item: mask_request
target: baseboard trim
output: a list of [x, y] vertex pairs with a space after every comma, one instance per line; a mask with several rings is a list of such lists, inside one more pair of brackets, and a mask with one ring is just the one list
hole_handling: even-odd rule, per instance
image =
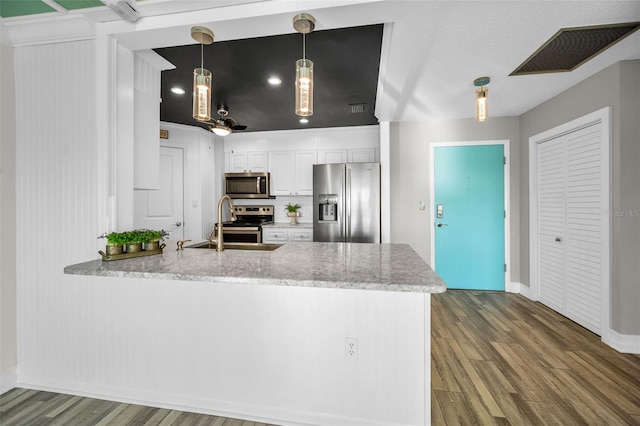
[[276, 424], [286, 426], [305, 426], [322, 425], [337, 426], [347, 424], [351, 426], [391, 426], [396, 424], [367, 419], [333, 415], [319, 412], [313, 412], [251, 405], [229, 401], [222, 401], [162, 392], [143, 392], [131, 389], [88, 385], [84, 383], [77, 383], [53, 380], [42, 380], [32, 377], [21, 377], [16, 387], [29, 389], [73, 395], [130, 404], [134, 404], [166, 409], [239, 419], [268, 424]]
[[530, 286], [524, 284], [520, 282], [512, 282], [510, 287], [514, 289], [512, 292], [521, 294], [531, 300], [534, 300], [531, 296], [530, 290]]
[[512, 282], [510, 281], [506, 283], [505, 288], [505, 292], [514, 293], [519, 293], [520, 291], [521, 284], [518, 282]]
[[640, 335], [627, 335], [619, 333], [613, 330], [609, 330], [607, 336], [602, 336], [602, 341], [617, 351], [622, 353], [635, 354], [640, 354]]
[[17, 387], [17, 365], [8, 368], [0, 371], [0, 395], [16, 387]]

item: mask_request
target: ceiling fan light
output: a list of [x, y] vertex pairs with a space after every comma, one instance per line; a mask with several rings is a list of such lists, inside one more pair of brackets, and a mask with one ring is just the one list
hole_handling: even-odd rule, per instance
[[313, 113], [313, 61], [306, 59], [300, 59], [296, 61], [295, 104], [295, 114], [301, 116], [311, 116]]
[[231, 129], [225, 125], [219, 124], [213, 125], [210, 129], [213, 133], [219, 136], [227, 136], [231, 133]]
[[211, 72], [203, 68], [194, 68], [193, 91], [193, 118], [198, 121], [205, 122], [211, 120], [211, 80], [212, 76]]

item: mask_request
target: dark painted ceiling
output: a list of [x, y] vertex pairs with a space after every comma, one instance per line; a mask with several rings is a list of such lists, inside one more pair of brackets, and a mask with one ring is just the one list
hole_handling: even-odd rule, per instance
[[[379, 124], [374, 114], [383, 28], [383, 24], [312, 32], [306, 36], [306, 57], [314, 62], [314, 113], [307, 124], [301, 124], [294, 112], [294, 96], [295, 62], [302, 57], [302, 35], [297, 33], [259, 38], [218, 42], [204, 46], [204, 67], [212, 72], [212, 108], [214, 114], [220, 104], [228, 107], [229, 115], [239, 123], [247, 126], [246, 132], [309, 128], [356, 126]], [[200, 66], [200, 44], [156, 49], [154, 50], [174, 65], [177, 69], [162, 71], [161, 108], [161, 120], [170, 122], [209, 128], [192, 118], [192, 91], [193, 69]], [[282, 84], [278, 86], [268, 85], [267, 80], [272, 74], [281, 78]], [[363, 113], [352, 113], [351, 104], [365, 104]], [[177, 95], [170, 92], [172, 86], [180, 86], [187, 92], [183, 95]]]

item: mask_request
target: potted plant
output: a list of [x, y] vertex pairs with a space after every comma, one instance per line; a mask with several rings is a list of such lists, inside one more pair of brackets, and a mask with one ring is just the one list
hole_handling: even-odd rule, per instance
[[165, 235], [163, 231], [149, 230], [141, 230], [141, 239], [144, 246], [144, 251], [156, 250], [160, 248], [160, 242]]
[[119, 254], [123, 254], [123, 247], [127, 241], [124, 233], [114, 232], [110, 233], [102, 236], [106, 239], [106, 247], [105, 247], [107, 255]]
[[142, 231], [135, 230], [133, 231], [124, 232], [125, 239], [126, 253], [130, 253], [142, 251], [143, 235]]
[[286, 215], [290, 218], [290, 222], [293, 226], [297, 224], [297, 219], [300, 215], [299, 211], [298, 210], [302, 207], [298, 204], [292, 204], [290, 203], [285, 206], [285, 210], [287, 211]]

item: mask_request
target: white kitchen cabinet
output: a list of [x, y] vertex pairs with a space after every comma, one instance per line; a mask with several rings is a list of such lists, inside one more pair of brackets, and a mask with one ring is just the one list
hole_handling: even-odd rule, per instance
[[249, 152], [232, 152], [229, 153], [228, 159], [229, 163], [225, 167], [228, 172], [264, 172], [268, 170], [268, 153], [266, 152], [253, 151]]
[[296, 151], [295, 160], [295, 172], [294, 181], [295, 195], [313, 195], [313, 166], [317, 161], [317, 152], [313, 149], [308, 151]]
[[346, 163], [348, 159], [348, 153], [347, 149], [322, 149], [318, 151], [318, 164], [325, 164]]
[[271, 175], [271, 195], [279, 196], [288, 195], [313, 195], [313, 165], [317, 160], [317, 151], [313, 150], [307, 150], [305, 151], [277, 151], [269, 152], [269, 171]]
[[371, 162], [376, 162], [376, 148], [364, 148], [362, 149], [356, 149], [348, 150], [348, 162], [354, 163], [358, 163], [362, 162], [366, 163]]
[[294, 170], [295, 155], [295, 151], [274, 151], [269, 153], [269, 169], [271, 180], [271, 184], [270, 188], [271, 194], [276, 196], [281, 195], [292, 195], [294, 191], [294, 180], [295, 168]]
[[263, 243], [270, 244], [275, 244], [296, 241], [310, 242], [313, 241], [313, 228], [297, 228], [293, 229], [289, 228], [266, 227], [262, 229], [262, 237]]
[[368, 148], [352, 149], [326, 149], [318, 150], [318, 164], [349, 163], [372, 162], [377, 162], [376, 153], [376, 149], [372, 147]]
[[268, 152], [247, 152], [247, 170], [253, 172], [264, 172], [268, 171]]

